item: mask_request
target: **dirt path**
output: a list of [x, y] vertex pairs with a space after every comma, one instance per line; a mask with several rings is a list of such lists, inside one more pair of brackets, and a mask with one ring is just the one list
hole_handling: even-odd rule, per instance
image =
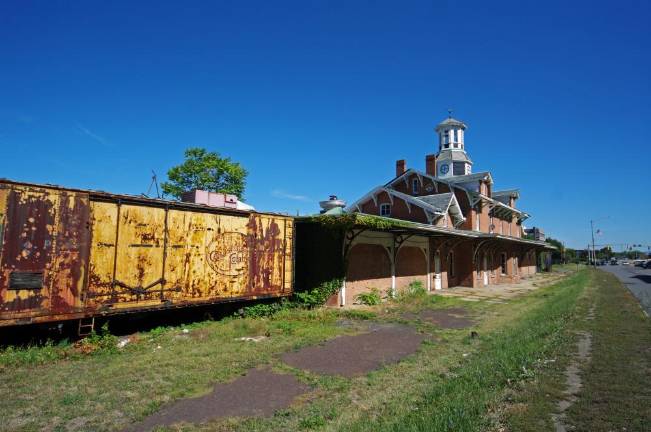
[[[565, 397], [557, 403], [557, 407], [558, 413], [552, 414], [552, 419], [554, 426], [556, 432], [567, 432], [569, 425], [566, 424], [566, 412], [578, 399], [578, 395], [583, 386], [581, 376], [581, 372], [591, 360], [592, 342], [592, 334], [585, 331], [578, 332], [577, 351], [574, 357], [565, 370], [565, 379], [566, 389], [564, 393]], [[586, 317], [587, 320], [594, 320], [595, 306], [593, 305], [590, 309]]]

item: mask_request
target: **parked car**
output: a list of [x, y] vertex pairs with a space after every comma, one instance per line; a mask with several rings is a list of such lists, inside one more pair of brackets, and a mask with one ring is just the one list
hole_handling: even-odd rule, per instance
[[637, 267], [643, 267], [646, 262], [646, 260], [642, 260], [638, 259], [633, 261], [633, 265]]
[[645, 264], [644, 263], [644, 268], [647, 269], [651, 269], [651, 260], [647, 260]]

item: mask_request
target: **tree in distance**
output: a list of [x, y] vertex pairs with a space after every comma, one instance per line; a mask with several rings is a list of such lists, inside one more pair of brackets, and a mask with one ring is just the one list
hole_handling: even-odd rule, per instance
[[183, 193], [196, 189], [236, 195], [242, 201], [248, 173], [240, 164], [227, 157], [221, 157], [217, 152], [210, 152], [203, 148], [192, 147], [185, 150], [185, 162], [171, 168], [168, 172], [168, 181], [161, 184], [164, 194], [180, 199]]

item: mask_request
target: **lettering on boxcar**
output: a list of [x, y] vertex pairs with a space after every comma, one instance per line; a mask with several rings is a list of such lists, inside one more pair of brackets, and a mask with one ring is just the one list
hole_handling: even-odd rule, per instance
[[248, 259], [248, 249], [245, 235], [237, 232], [227, 232], [218, 235], [209, 243], [206, 249], [206, 255], [207, 261], [211, 268], [218, 273], [229, 276], [236, 276], [242, 274], [246, 271]]

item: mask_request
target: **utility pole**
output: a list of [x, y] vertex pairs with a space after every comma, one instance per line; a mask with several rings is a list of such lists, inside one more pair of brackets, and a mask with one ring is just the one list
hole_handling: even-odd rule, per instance
[[590, 221], [591, 227], [592, 245], [593, 261], [593, 265], [596, 269], [596, 256], [595, 249], [594, 230], [594, 221], [592, 220]]

